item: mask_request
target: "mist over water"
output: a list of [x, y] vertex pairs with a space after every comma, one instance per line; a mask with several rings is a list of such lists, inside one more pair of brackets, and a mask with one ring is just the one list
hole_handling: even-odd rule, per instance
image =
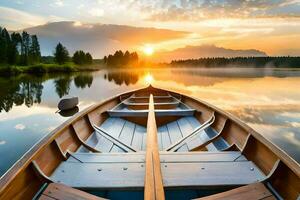
[[[55, 74], [42, 76], [22, 75], [14, 77], [0, 77], [0, 176], [10, 167], [36, 142], [74, 114], [95, 103], [125, 91], [146, 86], [150, 76], [153, 85], [162, 88], [178, 91], [205, 101], [229, 112], [241, 119], [285, 151], [300, 163], [300, 92], [299, 88], [300, 82], [300, 70], [294, 69], [256, 69], [252, 68], [206, 69], [184, 68], [160, 69], [103, 70], [89, 73]], [[78, 108], [67, 113], [56, 113], [59, 99], [67, 96], [78, 96], [80, 102]]]

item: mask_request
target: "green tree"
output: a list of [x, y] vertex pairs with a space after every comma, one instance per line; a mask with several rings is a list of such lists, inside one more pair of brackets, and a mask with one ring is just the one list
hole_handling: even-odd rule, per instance
[[74, 63], [79, 65], [86, 64], [92, 64], [93, 59], [90, 53], [85, 53], [84, 51], [80, 50], [81, 51], [76, 51], [74, 54], [72, 59]]
[[32, 35], [31, 38], [31, 45], [29, 51], [29, 57], [30, 63], [36, 63], [40, 62], [41, 58], [40, 46], [38, 40], [37, 36], [36, 35]]
[[15, 32], [11, 34], [11, 46], [10, 48], [8, 60], [9, 64], [14, 64], [18, 63], [20, 55], [19, 56], [19, 51], [21, 44], [22, 40], [22, 36], [18, 33], [15, 33]]
[[85, 58], [86, 65], [87, 64], [92, 64], [93, 63], [93, 59], [90, 53], [86, 53]]
[[55, 49], [54, 55], [55, 59], [56, 62], [61, 65], [62, 64], [63, 64], [69, 60], [69, 54], [67, 49], [60, 43], [59, 42]]
[[80, 65], [85, 64], [85, 54], [81, 49], [80, 51], [76, 51], [73, 56], [73, 62], [76, 64]]
[[23, 31], [22, 35], [21, 48], [21, 64], [24, 65], [28, 65], [29, 63], [29, 51], [31, 40], [30, 36], [27, 32]]
[[0, 63], [7, 63], [8, 61], [8, 57], [10, 45], [11, 45], [10, 36], [8, 32], [5, 28], [3, 29], [0, 28]]

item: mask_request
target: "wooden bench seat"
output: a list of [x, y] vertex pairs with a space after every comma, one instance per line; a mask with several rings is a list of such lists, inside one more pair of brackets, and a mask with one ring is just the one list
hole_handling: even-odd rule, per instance
[[244, 186], [231, 190], [217, 194], [201, 198], [196, 199], [198, 200], [274, 200], [276, 199], [269, 190], [265, 187], [263, 183], [256, 183], [245, 186]]
[[[192, 152], [186, 153], [182, 152], [178, 153], [164, 152], [160, 152], [161, 166], [163, 181], [165, 187], [175, 187], [179, 186], [186, 187], [206, 187], [243, 185], [253, 183], [264, 179], [265, 177], [260, 171], [252, 162], [247, 160], [240, 152]], [[96, 153], [75, 153], [66, 161], [61, 163], [50, 177], [54, 182], [59, 182], [73, 187], [89, 189], [94, 188], [102, 189], [123, 188], [144, 188], [145, 165], [145, 157], [144, 153], [126, 153], [126, 155], [119, 153], [108, 154]]]
[[[113, 117], [147, 117], [148, 113], [148, 110], [135, 110], [123, 109], [121, 110], [113, 110], [107, 111], [110, 116]], [[155, 116], [159, 117], [162, 116], [190, 116], [194, 115], [195, 109], [181, 109], [167, 110], [169, 109], [164, 110], [160, 109], [162, 110], [156, 110], [155, 112]]]
[[[160, 157], [161, 163], [187, 163], [194, 162], [198, 163], [203, 162], [234, 162], [247, 161], [247, 159], [238, 151], [213, 152], [168, 152], [160, 151]], [[127, 154], [121, 153], [75, 153], [70, 156], [66, 162], [85, 163], [120, 163], [124, 162], [131, 163], [145, 163], [145, 152], [140, 152], [138, 153], [125, 153]]]
[[54, 182], [62, 183], [72, 187], [78, 188], [89, 189], [95, 189], [130, 188], [142, 188], [144, 185], [145, 168], [144, 163], [132, 162], [117, 162], [113, 163], [103, 162], [92, 163], [68, 162], [62, 162], [59, 166], [50, 177]]
[[171, 163], [161, 163], [161, 167], [163, 179], [164, 186], [169, 187], [195, 187], [199, 188], [204, 187], [212, 187], [214, 188], [226, 186], [232, 186], [250, 184], [259, 181], [263, 180], [265, 177], [259, 169], [250, 161], [242, 161], [240, 162], [207, 162]]
[[72, 188], [62, 184], [54, 183], [50, 183], [39, 198], [41, 200], [105, 200], [104, 198], [98, 197], [82, 191]]

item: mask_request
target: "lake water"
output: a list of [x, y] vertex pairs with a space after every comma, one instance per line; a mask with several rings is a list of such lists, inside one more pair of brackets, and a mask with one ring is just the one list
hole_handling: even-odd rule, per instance
[[28, 150], [40, 139], [66, 120], [71, 113], [57, 113], [57, 104], [60, 98], [67, 96], [78, 96], [80, 101], [79, 111], [99, 101], [125, 91], [146, 86], [148, 81], [153, 78], [152, 84], [159, 87], [174, 90], [206, 101], [235, 115], [280, 147], [300, 163], [300, 70], [276, 69], [195, 69], [179, 68], [181, 69], [147, 69], [133, 70], [102, 70], [97, 72], [57, 75], [38, 76], [22, 75], [15, 77], [0, 77], [0, 176], [4, 173]]

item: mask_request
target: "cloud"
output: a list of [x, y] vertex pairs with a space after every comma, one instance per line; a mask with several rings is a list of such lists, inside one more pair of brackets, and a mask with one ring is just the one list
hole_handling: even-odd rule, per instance
[[30, 14], [26, 12], [12, 8], [4, 7], [0, 6], [0, 16], [1, 26], [3, 26], [10, 30], [17, 30], [40, 25], [45, 24], [49, 22], [52, 22], [65, 20], [64, 18], [53, 15], [46, 16], [42, 16]]
[[104, 24], [94, 23], [96, 24], [79, 22], [60, 22], [50, 23], [40, 26], [33, 27], [25, 30], [31, 34], [36, 34], [39, 38], [41, 49], [43, 55], [52, 55], [52, 50], [58, 42], [62, 42], [72, 54], [76, 50], [81, 49], [90, 52], [96, 58], [102, 58], [103, 56], [113, 52], [118, 49], [127, 50], [131, 50], [138, 46], [141, 46], [146, 43], [159, 43], [182, 38], [188, 35], [188, 32], [176, 31], [165, 29], [145, 28], [129, 26]]
[[95, 17], [100, 17], [104, 15], [104, 11], [102, 9], [96, 8], [92, 8], [89, 12], [89, 14]]
[[64, 4], [63, 0], [56, 0], [55, 2], [54, 0], [54, 5], [58, 7], [63, 7], [64, 5]]
[[246, 1], [230, 0], [216, 1], [212, 0], [202, 1], [194, 1], [182, 0], [177, 4], [172, 1], [164, 1], [165, 3], [163, 6], [157, 2], [155, 5], [149, 6], [147, 10], [151, 10], [152, 13], [149, 16], [148, 20], [161, 21], [193, 21], [216, 18], [261, 18], [284, 17], [300, 17], [300, 5], [299, 1], [293, 0], [281, 0], [259, 1]]
[[35, 15], [30, 14], [26, 12], [18, 10], [12, 8], [2, 7], [0, 5], [0, 13], [1, 13], [0, 17], [0, 21], [4, 24], [9, 24], [5, 27], [7, 28], [10, 29], [18, 29], [21, 27], [27, 27], [34, 26], [46, 23], [47, 21], [43, 17]]
[[17, 124], [16, 126], [15, 124], [15, 129], [19, 130], [23, 130], [27, 127], [23, 124]]

